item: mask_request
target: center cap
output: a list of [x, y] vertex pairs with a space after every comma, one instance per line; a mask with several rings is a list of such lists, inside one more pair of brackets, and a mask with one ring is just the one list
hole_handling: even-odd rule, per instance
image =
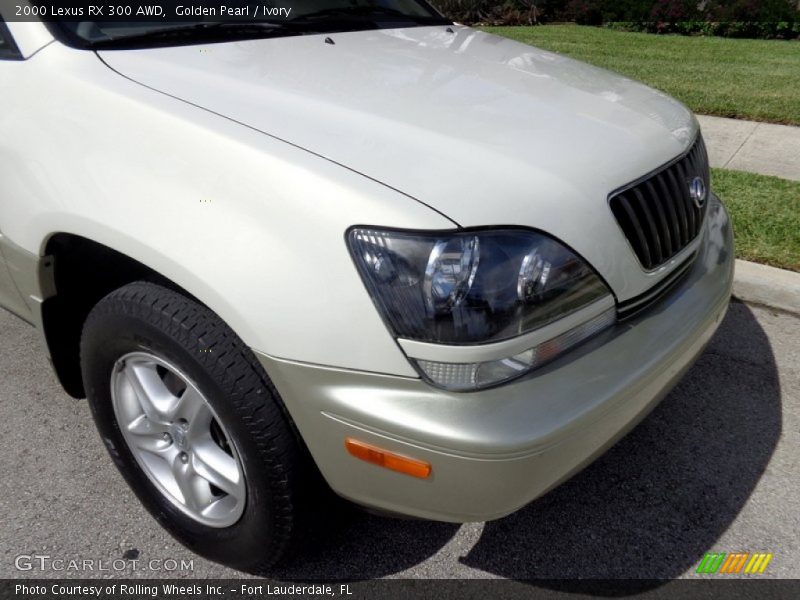
[[174, 424], [170, 429], [170, 433], [174, 444], [181, 450], [188, 450], [187, 427], [185, 424]]

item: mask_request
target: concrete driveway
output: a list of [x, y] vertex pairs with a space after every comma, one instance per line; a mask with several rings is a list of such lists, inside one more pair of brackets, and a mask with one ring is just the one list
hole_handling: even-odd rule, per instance
[[[353, 511], [328, 511], [328, 523], [309, 539], [294, 566], [274, 574], [281, 579], [409, 577], [450, 578], [690, 577], [706, 551], [775, 553], [765, 576], [799, 578], [800, 566], [800, 318], [734, 303], [720, 331], [695, 367], [654, 413], [603, 457], [572, 480], [512, 516], [496, 522], [458, 525], [384, 519]], [[70, 576], [235, 577], [240, 575], [201, 559], [171, 540], [144, 511], [112, 465], [97, 436], [86, 403], [70, 399], [58, 387], [31, 328], [0, 310], [0, 484], [0, 578], [64, 576], [48, 561], [92, 560], [93, 570], [67, 572]]]
[[697, 115], [708, 149], [711, 166], [716, 167], [775, 176], [800, 182], [800, 127], [766, 123], [701, 115]]

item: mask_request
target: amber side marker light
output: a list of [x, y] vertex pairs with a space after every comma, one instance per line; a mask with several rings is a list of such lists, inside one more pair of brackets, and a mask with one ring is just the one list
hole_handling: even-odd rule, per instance
[[428, 478], [432, 471], [431, 465], [426, 462], [414, 459], [385, 450], [379, 448], [351, 438], [346, 438], [345, 447], [352, 456], [369, 463], [418, 478]]

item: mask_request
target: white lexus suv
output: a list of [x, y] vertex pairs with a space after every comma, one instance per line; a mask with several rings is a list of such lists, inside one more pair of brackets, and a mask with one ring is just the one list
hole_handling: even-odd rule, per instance
[[497, 519], [522, 507], [597, 457], [648, 413], [688, 369], [718, 326], [729, 302], [733, 265], [732, 230], [725, 208], [710, 190], [707, 154], [695, 117], [681, 103], [639, 83], [546, 51], [454, 24], [422, 0], [295, 1], [288, 17], [231, 21], [216, 15], [153, 22], [75, 18], [16, 21], [4, 3], [0, 32], [0, 304], [36, 327], [66, 394], [88, 398], [103, 444], [132, 489], [154, 517], [178, 539], [203, 556], [250, 572], [265, 572], [286, 553], [321, 485], [359, 505], [421, 518], [458, 522]]

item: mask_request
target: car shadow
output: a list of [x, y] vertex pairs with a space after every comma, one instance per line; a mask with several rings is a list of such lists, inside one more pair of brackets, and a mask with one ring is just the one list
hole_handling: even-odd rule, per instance
[[[586, 585], [562, 580], [575, 578], [672, 579], [695, 567], [736, 518], [764, 472], [778, 442], [782, 424], [780, 390], [777, 369], [769, 341], [748, 306], [732, 303], [726, 319], [698, 362], [647, 419], [593, 464], [569, 481], [507, 518], [486, 524], [480, 540], [462, 560], [463, 564], [503, 577], [520, 580], [561, 579], [558, 583], [542, 581], [540, 586], [565, 591], [585, 591]], [[619, 595], [620, 591], [611, 586], [608, 595]], [[637, 588], [660, 585], [641, 583]]]
[[329, 510], [324, 511], [327, 518], [319, 518], [294, 553], [295, 558], [284, 566], [280, 566], [262, 574], [272, 579], [295, 582], [300, 581], [333, 580], [359, 581], [383, 577], [414, 567], [432, 556], [453, 538], [460, 528], [458, 524], [386, 517], [371, 514], [337, 499], [330, 499], [327, 503]]
[[[548, 589], [587, 592], [586, 583], [569, 579], [648, 579], [636, 585], [636, 592], [657, 586], [658, 580], [677, 577], [696, 565], [734, 520], [762, 476], [781, 433], [781, 404], [777, 369], [768, 339], [747, 305], [733, 303], [723, 324], [699, 360], [667, 398], [644, 421], [603, 456], [567, 482], [512, 515], [486, 524], [478, 541], [460, 562], [493, 576], [519, 580]], [[269, 577], [282, 580], [350, 579], [361, 580], [390, 575], [415, 567], [435, 554], [458, 532], [459, 525], [382, 518], [351, 510], [335, 510], [303, 543], [299, 559], [291, 566], [271, 571]], [[610, 586], [593, 592], [623, 596], [627, 587]], [[427, 576], [424, 567], [413, 576]]]

